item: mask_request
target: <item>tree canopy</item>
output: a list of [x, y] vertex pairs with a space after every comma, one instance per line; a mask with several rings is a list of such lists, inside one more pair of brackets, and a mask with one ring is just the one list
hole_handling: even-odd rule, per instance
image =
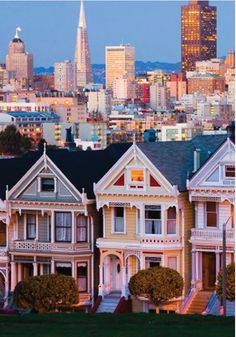
[[[226, 266], [226, 299], [230, 301], [234, 301], [235, 299], [235, 265], [236, 264], [232, 263]], [[216, 293], [218, 298], [221, 298], [222, 294], [222, 282], [223, 274], [222, 269], [218, 274], [217, 278]]]
[[150, 302], [156, 305], [160, 305], [166, 303], [171, 299], [176, 298], [182, 295], [183, 287], [183, 279], [181, 275], [177, 271], [170, 268], [162, 267], [154, 267], [144, 270], [140, 271], [131, 277], [129, 284], [129, 289], [132, 295], [139, 296], [143, 296], [148, 298]]
[[27, 151], [31, 148], [32, 144], [31, 139], [24, 136], [20, 134], [15, 125], [11, 125], [7, 126], [4, 130], [0, 132], [0, 154], [14, 155], [18, 155]]

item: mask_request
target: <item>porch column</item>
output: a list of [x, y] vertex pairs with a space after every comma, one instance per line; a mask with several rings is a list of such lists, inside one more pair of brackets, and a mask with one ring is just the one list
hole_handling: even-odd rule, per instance
[[13, 292], [15, 287], [17, 283], [17, 267], [16, 262], [11, 262], [11, 291]]
[[77, 283], [76, 270], [76, 262], [74, 261], [70, 262], [72, 263], [72, 276], [75, 280]]
[[99, 267], [99, 284], [98, 295], [103, 297], [104, 296], [103, 289], [104, 291], [103, 276], [103, 264], [100, 264]]
[[55, 213], [53, 210], [51, 213], [51, 243], [54, 243], [55, 241]]
[[121, 296], [127, 297], [126, 296], [126, 270], [125, 266], [122, 266], [121, 269], [122, 273], [121, 277], [122, 275], [122, 281]]
[[192, 251], [192, 278], [191, 282], [192, 288], [195, 288], [195, 284], [196, 278], [195, 273], [196, 269], [195, 256], [196, 252], [194, 251]]
[[51, 272], [52, 274], [55, 273], [55, 262], [52, 258], [51, 263]]
[[40, 267], [40, 275], [43, 275], [43, 264], [41, 262]]
[[20, 263], [18, 263], [17, 267], [18, 281], [18, 282], [22, 281], [22, 264]]
[[73, 244], [76, 243], [76, 224], [75, 217], [75, 213], [76, 212], [72, 211], [72, 242]]
[[145, 224], [144, 213], [145, 215], [144, 210], [144, 206], [141, 206], [140, 209], [140, 236], [143, 237], [145, 233]]
[[5, 297], [7, 297], [9, 292], [9, 267], [7, 262], [6, 266], [6, 270], [5, 285]]
[[220, 270], [220, 252], [216, 252], [216, 279], [217, 281], [217, 276]]
[[37, 260], [34, 260], [33, 265], [33, 276], [38, 276], [38, 265], [36, 261]]

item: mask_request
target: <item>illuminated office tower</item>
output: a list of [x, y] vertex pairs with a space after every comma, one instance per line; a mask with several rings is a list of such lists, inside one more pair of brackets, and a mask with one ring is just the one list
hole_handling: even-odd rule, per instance
[[13, 79], [19, 81], [21, 81], [22, 85], [27, 85], [32, 83], [33, 77], [33, 55], [25, 52], [25, 44], [20, 38], [18, 34], [21, 30], [18, 26], [16, 29], [16, 33], [14, 37], [9, 44], [9, 52], [6, 57], [6, 69], [8, 73], [9, 79]]
[[83, 0], [81, 0], [80, 13], [78, 26], [77, 31], [77, 36], [75, 54], [75, 64], [77, 71], [76, 69], [77, 86], [79, 87], [83, 87], [93, 82], [93, 78], [91, 65], [88, 38], [86, 22], [84, 8]]
[[183, 5], [181, 8], [181, 42], [182, 64], [182, 70], [183, 72], [195, 70], [195, 62], [198, 61], [208, 60], [216, 57], [217, 52], [216, 45], [217, 41], [216, 32], [216, 6], [209, 6], [208, 0], [204, 1], [197, 0], [199, 1], [190, 0], [188, 5]]
[[[106, 88], [114, 91], [114, 85], [118, 79], [127, 80], [127, 86], [129, 87], [133, 85], [135, 77], [135, 50], [133, 46], [127, 45], [121, 45], [119, 46], [110, 46], [106, 47]], [[134, 89], [131, 94], [131, 99], [134, 93]]]

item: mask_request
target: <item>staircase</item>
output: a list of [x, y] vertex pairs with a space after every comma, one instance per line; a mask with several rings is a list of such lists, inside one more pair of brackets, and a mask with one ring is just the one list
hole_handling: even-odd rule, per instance
[[200, 291], [196, 293], [191, 303], [186, 311], [186, 314], [202, 314], [206, 308], [210, 298], [212, 294], [212, 291]]
[[106, 295], [105, 295], [100, 304], [96, 312], [97, 313], [113, 313], [115, 310], [119, 302], [121, 297], [121, 293], [119, 292], [111, 292], [110, 294]]

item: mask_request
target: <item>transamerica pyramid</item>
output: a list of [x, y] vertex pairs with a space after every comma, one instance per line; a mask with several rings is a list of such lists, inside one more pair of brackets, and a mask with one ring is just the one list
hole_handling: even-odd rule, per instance
[[75, 54], [75, 62], [77, 78], [77, 86], [79, 87], [83, 87], [89, 84], [93, 83], [93, 78], [91, 64], [89, 47], [88, 40], [87, 28], [86, 23], [83, 0], [81, 0], [80, 13], [77, 31], [77, 36]]

